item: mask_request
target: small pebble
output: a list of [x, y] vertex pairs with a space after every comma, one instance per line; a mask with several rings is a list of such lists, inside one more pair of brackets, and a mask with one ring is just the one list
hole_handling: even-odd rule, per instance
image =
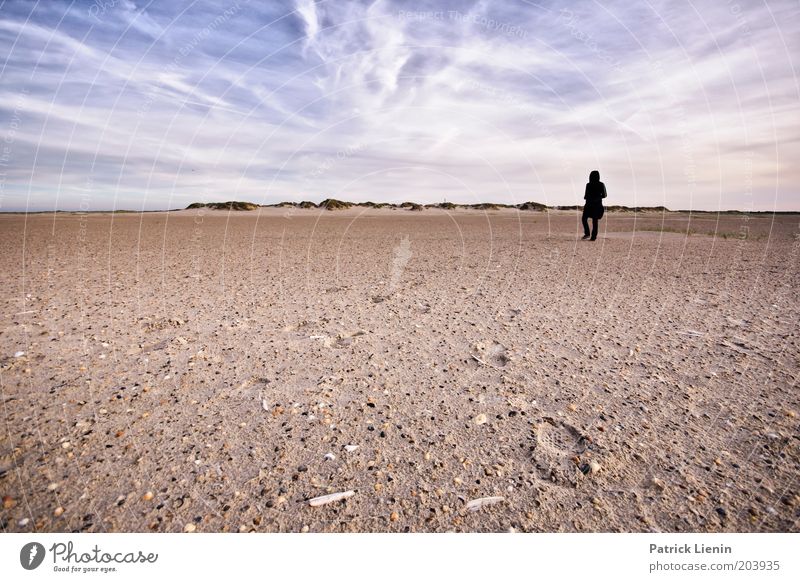
[[11, 496], [7, 495], [3, 497], [3, 508], [5, 509], [9, 509], [13, 508], [16, 504], [16, 502]]
[[184, 528], [184, 532], [190, 533], [196, 531], [196, 525], [193, 523], [187, 523], [185, 527]]
[[16, 351], [14, 355], [15, 358], [19, 358], [25, 355], [25, 352], [23, 351]]
[[53, 492], [51, 491], [55, 491], [59, 486], [59, 484], [54, 482], [48, 485], [47, 490]]
[[25, 527], [29, 522], [30, 521], [29, 518], [24, 518], [18, 521], [18, 525], [21, 527]]
[[147, 491], [143, 496], [143, 500], [145, 501], [149, 501], [153, 499], [154, 497], [154, 495], [152, 491]]
[[595, 461], [596, 460], [591, 460], [589, 463], [589, 468], [592, 474], [598, 473], [602, 468], [602, 467], [599, 462]]
[[482, 425], [488, 422], [487, 417], [485, 414], [482, 413], [477, 415], [474, 419], [474, 423], [478, 425]]
[[59, 506], [54, 511], [54, 516], [56, 517], [60, 517], [64, 512], [65, 511], [64, 508]]
[[336, 459], [336, 456], [332, 453], [330, 452], [324, 455], [324, 457], [325, 460], [330, 460], [332, 461]]
[[308, 525], [304, 525], [301, 529], [301, 533], [305, 533], [309, 532], [310, 529]]
[[353, 452], [359, 448], [359, 446], [357, 445], [345, 445], [344, 447], [345, 451], [349, 452]]
[[396, 512], [392, 512], [390, 515], [390, 521], [393, 522], [398, 521], [399, 517], [399, 514]]

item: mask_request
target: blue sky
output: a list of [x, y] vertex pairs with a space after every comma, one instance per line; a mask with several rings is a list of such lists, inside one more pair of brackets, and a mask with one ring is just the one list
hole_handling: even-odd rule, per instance
[[610, 194], [609, 203], [691, 209], [800, 210], [800, 89], [797, 76], [800, 51], [800, 5], [797, 1], [611, 2], [538, 3], [522, 1], [368, 2], [247, 2], [97, 0], [93, 2], [3, 2], [0, 6], [0, 210], [103, 209], [158, 209], [182, 207], [194, 201], [248, 200], [261, 203], [334, 197], [358, 201], [412, 201], [580, 203], [589, 171], [598, 168]]

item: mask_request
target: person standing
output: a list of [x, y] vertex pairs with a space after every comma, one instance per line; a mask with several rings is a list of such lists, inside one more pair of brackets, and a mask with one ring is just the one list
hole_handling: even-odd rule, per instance
[[[586, 185], [584, 198], [585, 202], [582, 218], [582, 222], [584, 230], [583, 240], [590, 238], [591, 241], [596, 241], [598, 230], [598, 224], [604, 213], [603, 199], [607, 196], [606, 189], [604, 183], [600, 181], [599, 171], [595, 170], [590, 173], [589, 181]], [[592, 218], [592, 229], [590, 234], [588, 219]]]

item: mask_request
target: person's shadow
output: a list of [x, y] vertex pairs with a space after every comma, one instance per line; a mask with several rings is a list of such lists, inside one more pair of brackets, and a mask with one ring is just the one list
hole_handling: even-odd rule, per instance
[[[604, 183], [600, 181], [599, 171], [595, 170], [590, 172], [589, 181], [586, 185], [584, 198], [585, 202], [582, 217], [582, 222], [584, 230], [584, 235], [581, 240], [589, 239], [594, 242], [597, 237], [599, 221], [603, 217], [604, 211], [603, 200], [607, 195]], [[592, 223], [591, 236], [588, 221], [591, 217]]]

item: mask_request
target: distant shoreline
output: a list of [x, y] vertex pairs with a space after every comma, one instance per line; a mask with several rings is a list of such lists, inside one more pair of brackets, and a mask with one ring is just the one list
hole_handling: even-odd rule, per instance
[[[212, 202], [207, 203], [195, 202], [183, 208], [156, 210], [131, 210], [127, 209], [107, 210], [48, 210], [26, 211], [6, 211], [0, 210], [0, 214], [129, 214], [177, 212], [186, 210], [203, 209], [234, 212], [250, 212], [263, 208], [277, 208], [337, 211], [353, 208], [387, 209], [391, 210], [420, 211], [433, 209], [446, 210], [517, 210], [527, 212], [570, 211], [582, 211], [582, 205], [560, 205], [550, 206], [530, 201], [518, 204], [490, 203], [461, 204], [448, 202], [429, 204], [421, 204], [413, 202], [394, 203], [352, 202], [333, 199], [325, 199], [318, 204], [310, 201], [292, 202], [287, 201], [269, 204], [260, 204], [242, 201]], [[674, 210], [661, 206], [641, 206], [631, 207], [620, 205], [610, 205], [605, 207], [606, 212], [617, 213], [675, 213], [745, 215], [791, 215], [800, 214], [800, 210], [780, 211], [727, 209], [729, 210]]]

